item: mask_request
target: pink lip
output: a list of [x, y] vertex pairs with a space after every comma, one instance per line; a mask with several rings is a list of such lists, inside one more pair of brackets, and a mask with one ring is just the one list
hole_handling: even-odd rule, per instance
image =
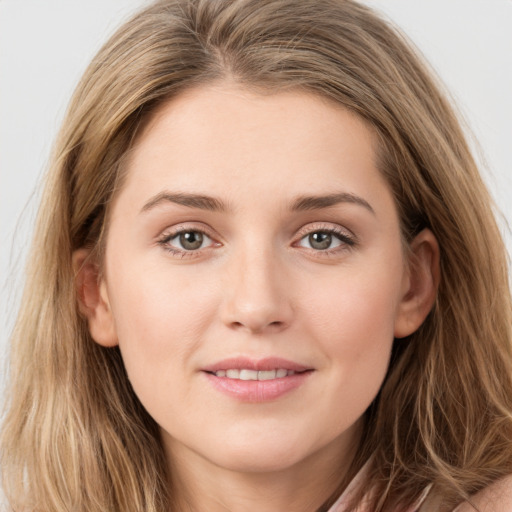
[[[313, 373], [313, 369], [294, 362], [278, 358], [268, 358], [256, 360], [241, 357], [223, 360], [202, 369], [205, 376], [215, 389], [229, 396], [244, 402], [266, 402], [275, 400], [301, 386], [309, 377]], [[285, 377], [260, 381], [246, 381], [224, 377], [217, 377], [214, 372], [229, 369], [245, 369], [261, 371], [277, 369], [284, 369], [291, 370], [298, 373]]]
[[216, 372], [221, 370], [234, 369], [247, 369], [261, 371], [277, 369], [285, 369], [297, 372], [302, 372], [313, 369], [312, 368], [281, 358], [272, 357], [256, 360], [244, 357], [237, 357], [223, 360], [204, 367], [201, 369], [206, 372]]

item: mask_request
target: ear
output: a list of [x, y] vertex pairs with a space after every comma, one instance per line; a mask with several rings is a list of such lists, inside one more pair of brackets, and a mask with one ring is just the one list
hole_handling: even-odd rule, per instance
[[110, 306], [105, 279], [101, 278], [98, 265], [91, 257], [91, 251], [87, 249], [79, 249], [73, 253], [72, 259], [75, 276], [75, 284], [80, 312], [87, 318], [88, 322], [89, 331], [93, 339], [99, 344], [106, 347], [112, 347], [117, 345], [118, 341], [116, 332], [114, 318]]
[[433, 233], [428, 229], [424, 229], [416, 236], [410, 244], [409, 257], [407, 264], [408, 268], [404, 277], [403, 292], [402, 298], [398, 308], [395, 324], [394, 337], [399, 338], [405, 337], [416, 331], [424, 321], [434, 304], [440, 277], [439, 264], [439, 246]]

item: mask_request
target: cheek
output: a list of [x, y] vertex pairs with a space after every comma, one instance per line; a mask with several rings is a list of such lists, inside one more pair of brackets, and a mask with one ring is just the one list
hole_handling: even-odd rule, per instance
[[127, 339], [153, 345], [157, 348], [160, 343], [168, 346], [174, 339], [177, 332], [182, 336], [189, 334], [192, 339], [195, 329], [200, 329], [202, 324], [208, 319], [212, 303], [215, 299], [207, 282], [191, 267], [174, 268], [168, 264], [150, 265], [143, 261], [139, 265], [136, 261], [131, 264], [126, 261], [111, 271], [111, 304], [116, 322], [116, 327], [121, 343]]
[[332, 329], [332, 338], [352, 338], [351, 334], [359, 332], [361, 336], [359, 342], [363, 345], [366, 339], [370, 343], [374, 335], [379, 338], [392, 336], [400, 292], [400, 283], [398, 279], [394, 279], [388, 267], [382, 272], [352, 269], [326, 280], [323, 286], [309, 287], [310, 292], [304, 294], [307, 298], [302, 314], [310, 315], [314, 324], [323, 329]]
[[316, 339], [337, 374], [342, 386], [350, 384], [351, 389], [372, 393], [377, 391], [386, 373], [394, 337], [394, 326], [400, 294], [401, 282], [396, 276], [401, 275], [389, 270], [381, 272], [376, 271], [353, 271], [344, 273], [339, 279], [331, 279], [322, 290], [310, 293], [301, 315], [310, 320], [303, 327], [309, 331], [309, 337]]
[[165, 269], [154, 267], [150, 268], [138, 267], [138, 272], [128, 272], [125, 264], [112, 271], [112, 288], [115, 292], [112, 296], [111, 305], [115, 320], [119, 344], [125, 366], [134, 389], [145, 405], [150, 406], [151, 397], [160, 390], [178, 390], [188, 381], [177, 377], [187, 371], [192, 371], [190, 360], [201, 340], [201, 335], [210, 323], [215, 306], [215, 298], [209, 290], [198, 286], [197, 278], [183, 271], [170, 274]]

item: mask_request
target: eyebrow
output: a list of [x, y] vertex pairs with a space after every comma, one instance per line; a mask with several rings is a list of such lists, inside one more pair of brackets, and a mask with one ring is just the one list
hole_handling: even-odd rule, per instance
[[[152, 197], [141, 209], [141, 213], [148, 211], [158, 206], [163, 203], [172, 203], [192, 208], [196, 208], [209, 211], [224, 212], [228, 210], [227, 206], [224, 202], [217, 198], [200, 194], [182, 193], [173, 193], [165, 191]], [[375, 215], [374, 210], [366, 200], [354, 194], [345, 192], [325, 195], [307, 196], [300, 196], [291, 202], [291, 211], [305, 211], [322, 209], [331, 207], [341, 203], [349, 203], [362, 206]]]
[[196, 208], [209, 211], [222, 212], [227, 210], [227, 206], [220, 200], [216, 198], [204, 195], [184, 193], [172, 193], [165, 191], [152, 197], [141, 209], [141, 213], [148, 211], [158, 206], [163, 203], [172, 203], [192, 208]]
[[349, 203], [359, 205], [363, 207], [375, 215], [375, 212], [371, 205], [364, 199], [354, 194], [345, 192], [315, 196], [301, 196], [293, 201], [291, 209], [295, 211], [304, 211], [322, 209], [330, 207], [342, 203]]

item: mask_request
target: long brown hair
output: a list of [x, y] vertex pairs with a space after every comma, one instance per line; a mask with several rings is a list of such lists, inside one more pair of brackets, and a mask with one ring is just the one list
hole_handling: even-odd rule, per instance
[[351, 0], [162, 0], [152, 4], [119, 29], [95, 57], [76, 90], [55, 147], [38, 218], [21, 309], [12, 336], [10, 392], [1, 441], [2, 484], [14, 510], [154, 512], [172, 509], [172, 495], [167, 488], [166, 466], [157, 427], [132, 392], [118, 349], [106, 349], [93, 342], [77, 307], [71, 253], [81, 247], [92, 247], [100, 260], [112, 197], [122, 185], [123, 161], [143, 124], [160, 105], [185, 89], [225, 78], [268, 93], [290, 88], [306, 90], [335, 101], [361, 116], [372, 126], [379, 139], [379, 166], [395, 197], [405, 243], [424, 227], [431, 228], [441, 247], [441, 280], [435, 306], [422, 327], [407, 339], [395, 341], [391, 365], [381, 392], [366, 414], [364, 436], [353, 463], [351, 475], [369, 458], [371, 462], [365, 488], [372, 488], [371, 511], [396, 512], [411, 504], [429, 483], [446, 508], [458, 503], [494, 480], [512, 472], [512, 374], [511, 309], [506, 254], [492, 212], [492, 205], [455, 115], [431, 73], [402, 35], [369, 9]]

